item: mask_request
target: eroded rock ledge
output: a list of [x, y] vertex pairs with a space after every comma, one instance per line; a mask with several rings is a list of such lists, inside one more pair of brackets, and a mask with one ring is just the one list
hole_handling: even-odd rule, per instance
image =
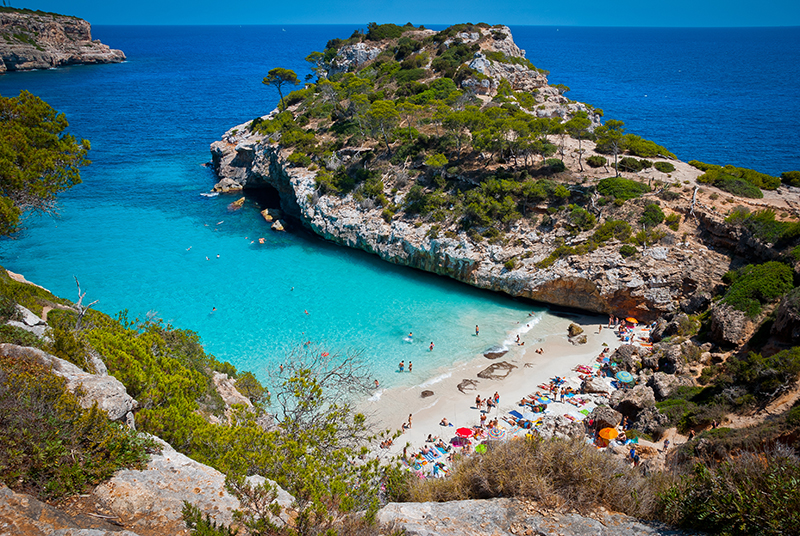
[[120, 50], [115, 50], [97, 40], [92, 40], [90, 24], [85, 20], [73, 17], [41, 12], [20, 11], [18, 12], [0, 12], [0, 73], [8, 71], [21, 71], [37, 69], [47, 69], [66, 65], [116, 63], [124, 61], [127, 56]]
[[[619, 253], [619, 244], [611, 244], [586, 254], [560, 259], [548, 268], [540, 269], [535, 266], [556, 248], [558, 233], [543, 233], [521, 222], [511, 229], [507, 246], [476, 243], [463, 233], [454, 238], [428, 236], [430, 225], [395, 219], [388, 223], [381, 218], [380, 209], [364, 209], [350, 197], [316, 196], [316, 174], [304, 168], [288, 167], [279, 148], [255, 135], [243, 124], [229, 130], [221, 140], [211, 144], [213, 166], [220, 180], [216, 189], [223, 191], [271, 187], [279, 192], [283, 210], [296, 218], [308, 229], [330, 241], [376, 254], [387, 261], [450, 277], [474, 286], [555, 305], [649, 321], [664, 313], [677, 311], [682, 301], [697, 293], [710, 290], [727, 270], [730, 262], [728, 257], [697, 242], [645, 249], [637, 258], [623, 258]], [[504, 264], [511, 258], [521, 259], [510, 271]]]

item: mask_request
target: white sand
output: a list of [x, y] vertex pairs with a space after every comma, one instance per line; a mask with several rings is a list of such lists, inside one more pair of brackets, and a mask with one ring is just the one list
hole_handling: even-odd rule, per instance
[[[422, 378], [418, 386], [376, 390], [376, 395], [360, 406], [379, 430], [394, 432], [401, 429], [409, 414], [413, 414], [412, 427], [395, 440], [391, 448], [379, 451], [382, 456], [399, 454], [407, 444], [409, 454], [423, 446], [428, 435], [439, 436], [445, 443], [449, 443], [458, 427], [479, 425], [480, 411], [475, 408], [475, 397], [487, 398], [498, 392], [500, 396], [499, 408], [491, 412], [489, 418], [498, 418], [502, 428], [510, 428], [501, 418], [512, 410], [522, 411], [519, 405], [521, 399], [539, 390], [538, 384], [548, 384], [551, 378], [558, 376], [574, 380], [568, 384], [578, 388], [580, 381], [574, 369], [579, 364], [591, 365], [602, 351], [606, 342], [612, 352], [621, 344], [612, 329], [607, 329], [605, 317], [574, 314], [556, 316], [550, 313], [529, 331], [521, 335], [522, 346], [512, 344], [507, 354], [495, 360], [486, 359], [482, 354], [464, 365], [458, 365], [434, 378]], [[478, 379], [477, 374], [492, 364], [504, 361], [516, 366], [504, 380]], [[567, 338], [567, 328], [573, 322], [583, 327], [588, 340], [585, 345], [572, 345]], [[574, 413], [579, 410], [570, 404], [553, 403], [548, 405], [549, 415]], [[456, 386], [465, 379], [475, 380], [478, 385], [462, 394]], [[421, 393], [425, 389], [434, 391], [435, 395], [422, 399]], [[454, 427], [442, 427], [438, 424], [445, 417]], [[543, 354], [536, 354], [536, 348], [544, 348]]]

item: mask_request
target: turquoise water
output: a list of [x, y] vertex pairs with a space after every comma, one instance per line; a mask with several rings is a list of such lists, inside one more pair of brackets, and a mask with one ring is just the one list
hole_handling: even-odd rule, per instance
[[[344, 30], [315, 27], [291, 36], [274, 28], [109, 28], [94, 35], [127, 52], [128, 63], [0, 76], [0, 94], [12, 95], [26, 88], [68, 115], [72, 131], [92, 141], [91, 164], [82, 172], [84, 183], [63, 194], [59, 218], [34, 217], [16, 239], [0, 241], [1, 264], [65, 298], [78, 299], [73, 276], [77, 276], [89, 300], [100, 300], [95, 307], [111, 315], [128, 308], [130, 317], [143, 318], [151, 311], [174, 326], [198, 331], [207, 351], [265, 379], [265, 365], [282, 362], [288, 352], [308, 341], [321, 344], [333, 352], [361, 352], [384, 386], [419, 383], [456, 361], [466, 360], [505, 338], [532, 306], [435, 276], [388, 264], [368, 254], [333, 245], [306, 233], [271, 233], [252, 199], [240, 211], [228, 212], [227, 205], [237, 197], [201, 197], [214, 183], [213, 174], [202, 164], [210, 160], [209, 144], [231, 127], [274, 108], [275, 95], [260, 83], [266, 65], [283, 64], [302, 72], [304, 56]], [[395, 373], [399, 360], [414, 361], [414, 374]], [[241, 50], [265, 50], [270, 59], [242, 55]], [[476, 323], [481, 325], [481, 337], [473, 336]], [[413, 331], [413, 343], [403, 341]]]
[[[91, 165], [82, 172], [84, 183], [63, 194], [59, 218], [33, 217], [15, 240], [0, 240], [0, 263], [61, 296], [76, 300], [75, 275], [97, 308], [112, 315], [123, 309], [142, 319], [150, 311], [176, 326], [198, 331], [208, 352], [265, 378], [265, 364], [281, 362], [290, 350], [310, 340], [334, 351], [361, 351], [384, 385], [415, 384], [446, 371], [452, 363], [467, 360], [491, 346], [513, 338], [515, 330], [527, 323], [533, 306], [432, 275], [388, 264], [366, 253], [335, 246], [304, 233], [270, 233], [253, 199], [239, 212], [227, 212], [232, 198], [200, 196], [214, 184], [214, 176], [203, 164], [210, 159], [208, 145], [233, 126], [270, 111], [278, 96], [260, 83], [267, 70], [279, 65], [307, 73], [304, 57], [312, 50], [322, 50], [329, 38], [350, 36], [353, 26], [276, 27], [95, 27], [94, 36], [127, 53], [129, 61], [118, 65], [90, 66], [0, 76], [0, 95], [9, 96], [27, 88], [67, 115], [73, 132], [92, 141]], [[637, 132], [672, 147], [670, 141], [653, 133], [665, 133], [701, 154], [730, 149], [725, 161], [745, 165], [751, 162], [731, 160], [743, 151], [714, 145], [719, 140], [744, 139], [734, 128], [749, 132], [747, 154], [757, 155], [763, 169], [776, 172], [796, 166], [797, 114], [786, 113], [755, 124], [742, 118], [754, 100], [740, 85], [726, 95], [727, 84], [715, 89], [716, 96], [693, 91], [677, 102], [638, 98], [665, 75], [657, 69], [636, 69], [636, 77], [626, 75], [626, 64], [581, 59], [604, 49], [586, 46], [604, 38], [603, 29], [576, 29], [556, 34], [545, 29], [519, 29], [515, 36], [537, 66], [554, 70], [553, 80], [575, 87], [574, 97], [618, 112], [612, 115], [640, 128]], [[679, 46], [670, 57], [697, 58], [700, 30], [681, 41], [662, 33], [614, 29], [615, 46]], [[759, 66], [797, 76], [792, 55], [768, 54], [769, 62], [740, 53], [729, 60], [746, 64], [751, 77], [759, 76]], [[776, 96], [772, 84], [755, 91], [763, 107], [795, 110], [800, 100]], [[701, 94], [708, 110], [723, 108], [727, 114], [703, 115], [704, 130], [689, 127], [697, 118], [696, 101]], [[698, 89], [713, 83], [719, 75], [694, 66], [691, 77]], [[394, 373], [399, 360], [414, 361], [414, 375]], [[719, 52], [708, 60], [723, 65], [727, 56]], [[613, 69], [600, 77], [585, 66]], [[714, 121], [720, 121], [727, 136], [720, 136]], [[796, 95], [796, 83], [781, 88]], [[476, 323], [481, 327], [480, 337], [473, 336]], [[414, 343], [403, 339], [412, 330]], [[614, 83], [626, 91], [614, 94]], [[692, 155], [675, 149], [683, 159]], [[781, 40], [773, 48], [786, 49]]]

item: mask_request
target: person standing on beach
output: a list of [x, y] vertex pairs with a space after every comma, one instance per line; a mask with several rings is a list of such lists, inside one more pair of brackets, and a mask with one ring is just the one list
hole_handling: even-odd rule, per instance
[[475, 335], [478, 336], [479, 334], [479, 327], [477, 324], [475, 327]]
[[410, 430], [412, 423], [412, 414], [409, 414], [408, 419], [408, 427]]

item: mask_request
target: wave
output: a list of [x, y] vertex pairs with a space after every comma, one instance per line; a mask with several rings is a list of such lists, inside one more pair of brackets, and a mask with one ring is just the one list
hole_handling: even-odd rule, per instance
[[445, 373], [430, 379], [418, 385], [417, 387], [428, 387], [435, 384], [440, 382], [448, 378], [452, 377], [452, 372]]

